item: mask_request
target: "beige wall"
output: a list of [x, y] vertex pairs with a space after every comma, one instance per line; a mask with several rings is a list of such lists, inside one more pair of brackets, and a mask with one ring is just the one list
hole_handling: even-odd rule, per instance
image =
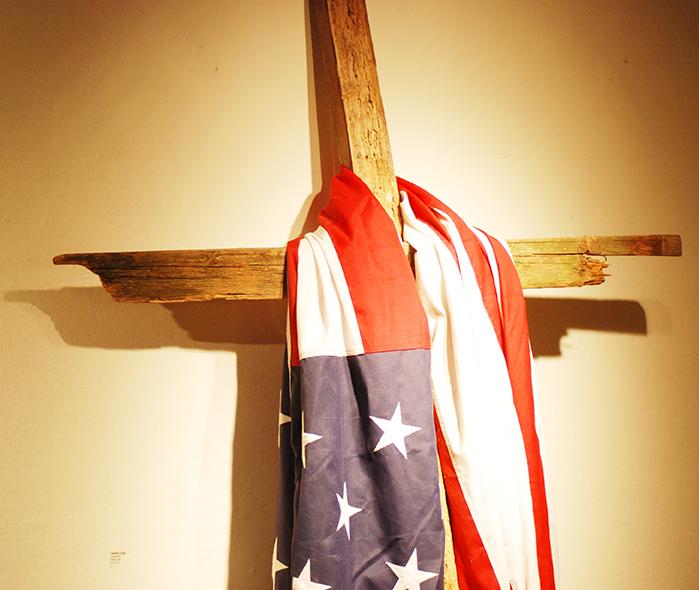
[[[303, 2], [69, 2], [7, 1], [0, 3], [0, 387], [0, 587], [16, 590], [268, 589], [275, 484], [276, 410], [285, 314], [282, 303], [116, 304], [101, 290], [97, 278], [79, 267], [52, 267], [51, 256], [62, 252], [279, 245], [296, 234], [322, 182]], [[697, 271], [699, 167], [697, 10], [685, 2], [482, 2], [368, 1], [397, 171], [450, 203], [468, 220], [504, 237], [675, 232], [684, 235], [684, 258], [613, 261], [611, 282], [599, 288], [528, 293], [540, 392], [541, 430], [547, 446], [550, 499], [557, 527], [560, 586], [565, 590], [699, 588], [695, 559], [698, 545], [698, 275]]]

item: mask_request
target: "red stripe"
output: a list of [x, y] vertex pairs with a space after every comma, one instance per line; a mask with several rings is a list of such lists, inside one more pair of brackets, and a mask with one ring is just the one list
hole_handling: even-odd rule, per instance
[[437, 441], [437, 447], [445, 488], [452, 534], [459, 590], [499, 590], [498, 581], [464, 496], [435, 410], [434, 417]]
[[366, 353], [431, 347], [426, 317], [416, 289], [413, 276], [392, 221], [381, 205], [361, 179], [344, 166], [331, 182], [329, 203], [319, 216], [319, 222], [329, 233], [338, 255], [350, 293]]
[[289, 316], [290, 365], [297, 366], [300, 364], [299, 355], [297, 333], [297, 319], [296, 315], [297, 303], [297, 279], [298, 253], [299, 243], [302, 238], [298, 237], [288, 242], [286, 250], [286, 275]]
[[544, 478], [539, 441], [536, 431], [528, 326], [525, 302], [520, 281], [514, 265], [502, 244], [489, 236], [490, 241], [494, 249], [500, 273], [501, 293], [503, 305], [502, 309], [504, 330], [503, 348], [513, 392], [513, 399], [522, 432], [527, 459], [535, 525], [539, 575], [542, 590], [553, 590], [555, 586], [554, 572], [550, 538], [549, 521]]

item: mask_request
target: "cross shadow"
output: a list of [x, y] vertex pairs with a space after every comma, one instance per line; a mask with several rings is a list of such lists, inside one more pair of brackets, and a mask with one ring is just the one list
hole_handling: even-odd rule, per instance
[[270, 559], [274, 538], [274, 520], [276, 504], [278, 394], [281, 381], [286, 321], [286, 301], [219, 301], [165, 305], [157, 304], [116, 304], [103, 289], [97, 287], [6, 292], [4, 299], [7, 303], [32, 305], [51, 319], [52, 326], [44, 322], [39, 323], [46, 339], [59, 345], [112, 350], [142, 350], [166, 347], [234, 353], [237, 370], [236, 383], [231, 383], [230, 395], [234, 395], [237, 382], [237, 396], [232, 448], [231, 510], [228, 587], [232, 589], [262, 588], [269, 577]]
[[560, 341], [567, 334], [569, 329], [575, 329], [632, 334], [647, 334], [647, 324], [645, 311], [639, 302], [624, 300], [600, 300], [575, 298], [565, 299], [526, 297], [526, 303], [533, 357], [561, 356]]
[[[92, 348], [133, 350], [172, 347], [209, 351], [230, 351], [237, 356], [237, 404], [232, 447], [231, 516], [228, 590], [263, 588], [269, 583], [270, 560], [274, 539], [277, 461], [277, 426], [278, 396], [285, 338], [285, 301], [221, 301], [167, 305], [153, 304], [116, 304], [104, 290], [96, 287], [35, 291], [9, 291], [4, 298], [9, 303], [32, 305], [51, 319], [54, 330], [44, 327], [46, 337], [71, 346]], [[557, 299], [529, 297], [527, 305], [534, 356], [560, 356], [560, 340], [570, 328], [643, 335], [647, 333], [645, 312], [639, 302], [620, 300]]]

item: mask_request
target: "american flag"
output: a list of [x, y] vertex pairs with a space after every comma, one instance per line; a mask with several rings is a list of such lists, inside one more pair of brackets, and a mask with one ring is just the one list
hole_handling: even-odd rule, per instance
[[416, 249], [414, 277], [390, 219], [362, 181], [345, 168], [333, 179], [329, 203], [320, 216], [318, 229], [287, 244], [288, 341], [279, 417], [280, 476], [272, 574], [274, 588], [299, 590], [350, 589], [432, 590], [444, 588], [445, 535], [439, 492], [440, 465], [444, 479], [460, 590], [502, 589], [511, 590], [554, 589], [554, 583], [545, 492], [534, 413], [530, 353], [521, 287], [505, 244], [465, 224], [448, 207], [418, 187], [399, 178], [405, 239]]

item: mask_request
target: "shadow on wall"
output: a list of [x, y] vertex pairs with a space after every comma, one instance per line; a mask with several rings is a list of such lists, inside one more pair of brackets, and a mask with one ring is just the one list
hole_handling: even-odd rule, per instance
[[623, 300], [563, 299], [527, 297], [526, 302], [532, 350], [534, 357], [561, 356], [560, 342], [562, 337], [566, 335], [569, 329], [573, 329], [647, 335], [647, 324], [645, 311], [639, 302]]
[[54, 290], [12, 291], [6, 293], [5, 300], [31, 304], [49, 316], [62, 340], [68, 345], [91, 348], [136, 350], [174, 346], [186, 349], [234, 351], [237, 344], [285, 344], [286, 302], [281, 300], [261, 301], [221, 301], [169, 304], [134, 303], [116, 304], [103, 288], [76, 288]]
[[[281, 381], [285, 338], [286, 301], [259, 301], [183, 303], [174, 305], [142, 304], [116, 304], [102, 288], [64, 288], [57, 290], [7, 292], [4, 297], [7, 302], [30, 304], [49, 316], [56, 331], [47, 326], [45, 337], [57, 345], [116, 350], [142, 350], [171, 347], [209, 351], [227, 351], [236, 354], [237, 397], [232, 446], [231, 503], [228, 569], [228, 588], [263, 588], [269, 579], [270, 561], [274, 539], [274, 517], [276, 509], [278, 394]], [[234, 394], [236, 384], [231, 384], [230, 395]], [[259, 395], [268, 389], [270, 395]]]
[[[157, 305], [133, 303], [117, 305], [102, 288], [64, 288], [57, 290], [7, 292], [5, 298], [9, 302], [18, 302], [31, 304], [49, 316], [62, 341], [69, 345], [92, 348], [137, 350], [173, 346], [187, 349], [235, 351], [237, 345], [285, 345], [286, 304], [285, 300], [253, 301], [219, 301]], [[561, 356], [560, 340], [571, 329], [645, 335], [647, 331], [646, 313], [639, 302], [626, 300], [603, 300], [572, 298], [548, 298], [526, 297], [533, 353], [535, 357]]]
[[[259, 396], [260, 383], [269, 382], [270, 375], [281, 375], [285, 337], [285, 301], [221, 301], [167, 305], [149, 304], [115, 304], [107, 293], [100, 288], [65, 288], [57, 290], [7, 292], [5, 301], [32, 305], [51, 318], [56, 332], [46, 336], [72, 346], [93, 348], [138, 350], [163, 347], [232, 352], [236, 354], [238, 395], [233, 445], [233, 467], [231, 487], [232, 509], [229, 560], [229, 590], [264, 587], [268, 583], [274, 535], [274, 520], [276, 501], [277, 429], [278, 402], [277, 389], [265, 397]], [[534, 356], [560, 356], [560, 340], [570, 328], [633, 334], [646, 334], [646, 315], [639, 302], [572, 299], [528, 298], [527, 304]]]

